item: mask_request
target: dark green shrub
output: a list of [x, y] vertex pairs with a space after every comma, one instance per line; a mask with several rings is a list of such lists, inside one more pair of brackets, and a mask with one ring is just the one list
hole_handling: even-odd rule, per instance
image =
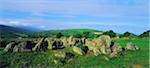
[[117, 36], [117, 34], [112, 30], [111, 30], [104, 32], [103, 35], [108, 35], [112, 38]]
[[57, 35], [56, 33], [56, 38], [60, 38], [64, 35], [62, 33], [58, 33]]

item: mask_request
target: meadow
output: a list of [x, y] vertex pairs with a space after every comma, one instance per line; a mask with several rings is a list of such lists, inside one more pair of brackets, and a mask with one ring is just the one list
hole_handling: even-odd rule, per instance
[[[5, 65], [6, 67], [17, 68], [25, 67], [38, 68], [149, 68], [149, 40], [143, 39], [138, 39], [130, 40], [124, 39], [121, 39], [117, 40], [112, 40], [115, 42], [119, 44], [124, 47], [125, 47], [128, 42], [131, 42], [135, 44], [140, 47], [140, 50], [138, 51], [125, 51], [122, 56], [110, 59], [111, 60], [105, 60], [105, 57], [103, 55], [95, 56], [90, 55], [80, 56], [78, 55], [73, 58], [72, 61], [69, 62], [65, 64], [54, 64], [53, 61], [56, 58], [53, 55], [53, 51], [51, 50], [49, 50], [45, 52], [34, 52], [16, 53], [7, 53], [3, 52], [3, 48], [0, 49], [0, 58], [1, 64]], [[71, 51], [71, 50], [66, 48], [67, 49], [60, 50], [56, 50], [59, 51]]]

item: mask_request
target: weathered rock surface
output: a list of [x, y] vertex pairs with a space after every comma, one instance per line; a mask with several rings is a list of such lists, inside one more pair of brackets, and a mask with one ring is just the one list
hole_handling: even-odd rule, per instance
[[141, 49], [139, 47], [134, 44], [130, 42], [131, 43], [127, 43], [126, 49], [129, 50], [133, 50], [133, 51]]
[[111, 51], [114, 52], [121, 52], [122, 51], [122, 47], [120, 46], [121, 45], [115, 44], [111, 47]]
[[76, 54], [83, 55], [85, 54], [82, 49], [76, 46], [73, 46], [73, 50]]
[[15, 45], [15, 42], [10, 42], [12, 43], [7, 44], [4, 50], [6, 52], [10, 51]]
[[93, 51], [95, 56], [99, 55], [100, 54], [109, 54], [110, 52], [110, 48], [111, 40], [109, 36], [108, 36], [102, 35], [104, 36], [101, 36], [98, 38], [92, 40], [88, 40], [87, 38], [85, 45], [88, 46], [89, 50], [92, 50]]
[[[105, 35], [103, 35], [97, 38], [92, 39], [78, 38], [73, 38], [71, 35], [69, 38], [65, 37], [58, 38], [50, 37], [44, 38], [40, 38], [32, 40], [21, 40], [23, 41], [17, 40], [16, 42], [12, 42], [7, 45], [6, 46], [4, 50], [4, 51], [9, 52], [7, 51], [15, 52], [19, 52], [36, 51], [41, 51], [52, 50], [56, 50], [56, 51], [60, 49], [67, 48], [72, 48], [72, 51], [79, 55], [92, 54], [96, 56], [103, 54], [110, 58], [115, 57], [116, 57], [122, 53], [123, 52], [123, 48], [119, 45], [113, 42], [113, 44], [110, 37]], [[56, 52], [55, 57], [65, 58], [63, 59], [70, 58], [75, 55], [74, 54], [67, 52], [59, 52], [61, 53], [57, 53]], [[128, 50], [139, 50], [139, 47], [132, 43], [128, 43], [125, 49]]]
[[36, 44], [34, 48], [32, 48], [32, 51], [36, 51], [39, 47], [40, 49], [40, 46], [42, 42], [44, 39], [45, 38], [41, 38], [39, 42]]
[[64, 52], [61, 52], [54, 54], [55, 57], [62, 58], [64, 59], [66, 57], [66, 53]]

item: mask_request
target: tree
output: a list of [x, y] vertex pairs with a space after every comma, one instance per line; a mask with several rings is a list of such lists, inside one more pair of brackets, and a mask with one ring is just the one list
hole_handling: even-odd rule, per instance
[[132, 34], [130, 32], [126, 32], [122, 35], [125, 37], [128, 37]]
[[125, 32], [124, 34], [119, 37], [135, 37], [138, 36], [134, 34], [129, 32]]
[[97, 38], [99, 36], [91, 32], [84, 32], [82, 36], [85, 38]]
[[59, 32], [59, 33], [56, 34], [56, 38], [60, 38], [65, 35], [63, 35], [63, 34]]
[[84, 32], [83, 35], [83, 37], [88, 38], [90, 34], [90, 32]]
[[108, 35], [112, 38], [117, 36], [117, 34], [112, 30], [111, 30], [104, 32], [103, 35]]
[[78, 38], [82, 38], [82, 35], [80, 34], [76, 34], [74, 35], [73, 36], [73, 37]]

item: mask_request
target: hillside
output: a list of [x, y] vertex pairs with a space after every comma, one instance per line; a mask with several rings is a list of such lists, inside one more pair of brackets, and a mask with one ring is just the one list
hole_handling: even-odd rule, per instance
[[150, 33], [150, 30], [144, 32], [140, 35], [138, 36], [140, 37], [149, 37]]
[[[55, 36], [60, 33], [64, 36], [69, 37], [69, 36], [80, 37], [94, 38], [97, 37], [102, 34], [107, 35], [112, 35], [113, 38], [113, 36], [115, 37], [117, 33], [116, 33], [112, 31], [106, 31], [106, 32], [90, 29], [73, 29], [57, 30], [52, 30], [37, 32], [32, 31], [32, 32], [29, 30], [24, 29], [16, 27], [1, 25], [0, 26], [0, 36], [1, 34], [0, 38], [10, 38], [25, 37], [29, 38], [42, 37], [48, 37]], [[119, 34], [121, 38], [122, 37], [129, 37], [133, 38], [138, 37], [138, 36], [130, 32], [126, 32], [123, 34]], [[140, 35], [139, 36], [140, 38], [145, 37], [149, 37], [150, 30], [146, 31]]]
[[54, 36], [58, 34], [59, 33], [60, 33], [65, 36], [69, 36], [80, 35], [84, 35], [86, 33], [93, 34], [97, 32], [98, 33], [102, 33], [102, 31], [95, 30], [89, 29], [68, 29], [64, 30], [52, 30], [40, 32], [28, 33], [26, 33], [30, 36], [28, 37], [42, 36], [43, 37], [44, 36], [45, 37], [50, 36]]
[[15, 27], [10, 26], [0, 25], [0, 34], [1, 36], [0, 37], [3, 38], [12, 38], [23, 37], [27, 37], [26, 33], [25, 35], [24, 32], [28, 32], [28, 30], [23, 29]]
[[54, 36], [58, 34], [59, 33], [63, 34], [64, 36], [79, 35], [84, 35], [82, 34], [87, 33], [94, 34], [94, 32], [101, 33], [101, 31], [94, 30], [90, 29], [73, 29], [59, 30], [53, 30], [38, 32], [31, 32], [31, 31], [20, 28], [10, 26], [0, 25], [0, 30], [1, 38], [10, 38], [25, 37], [43, 37]]
[[90, 33], [94, 32], [98, 32], [100, 31], [89, 29], [69, 29], [67, 30], [53, 30], [45, 32], [45, 33], [49, 32], [48, 33], [56, 34], [54, 33], [61, 33], [65, 35], [69, 35], [82, 34], [86, 32], [92, 32]]
[[133, 38], [137, 37], [137, 35], [133, 33], [129, 32], [125, 32], [124, 34], [120, 35], [120, 37], [129, 37]]

